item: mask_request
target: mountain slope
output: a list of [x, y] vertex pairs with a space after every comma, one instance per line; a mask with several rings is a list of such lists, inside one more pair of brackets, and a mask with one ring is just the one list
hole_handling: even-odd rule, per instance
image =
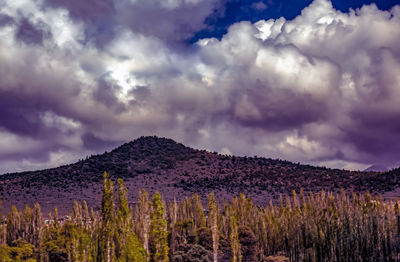
[[289, 193], [293, 190], [317, 191], [323, 188], [330, 190], [337, 190], [342, 189], [358, 191], [369, 191], [380, 193], [394, 190], [399, 187], [399, 169], [384, 173], [368, 172], [355, 172], [296, 164], [286, 161], [255, 157], [242, 157], [228, 156], [189, 148], [170, 139], [154, 137], [142, 137], [129, 143], [124, 144], [110, 152], [89, 157], [76, 163], [46, 170], [0, 175], [0, 196], [3, 200], [5, 208], [9, 209], [11, 205], [22, 206], [26, 203], [31, 204], [38, 201], [45, 212], [51, 211], [56, 205], [63, 213], [70, 209], [74, 200], [87, 200], [89, 206], [98, 207], [101, 199], [102, 189], [102, 172], [109, 171], [112, 179], [122, 178], [126, 181], [129, 191], [130, 200], [134, 201], [140, 188], [144, 188], [152, 193], [157, 190], [161, 192], [166, 199], [181, 198], [196, 193], [206, 195], [213, 189], [219, 198], [228, 198], [241, 192], [250, 195], [257, 203], [264, 204], [284, 193]]
[[390, 170], [389, 168], [383, 165], [377, 164], [375, 164], [370, 166], [364, 170], [362, 171], [369, 172], [371, 171], [376, 172], [385, 172]]

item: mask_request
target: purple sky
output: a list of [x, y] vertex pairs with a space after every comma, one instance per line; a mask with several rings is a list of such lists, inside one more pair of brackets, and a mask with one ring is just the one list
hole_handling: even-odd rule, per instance
[[233, 0], [93, 0], [80, 1], [59, 0], [5, 0], [0, 3], [0, 173], [45, 168], [73, 162], [88, 155], [99, 153], [143, 135], [155, 135], [169, 137], [193, 147], [241, 155], [255, 155], [348, 169], [363, 169], [374, 163], [392, 167], [400, 165], [400, 6], [382, 8], [372, 4], [344, 11], [327, 0], [316, 0], [304, 8], [299, 5], [299, 15], [286, 18], [259, 12], [283, 7], [278, 1], [245, 1], [249, 5], [230, 10]]

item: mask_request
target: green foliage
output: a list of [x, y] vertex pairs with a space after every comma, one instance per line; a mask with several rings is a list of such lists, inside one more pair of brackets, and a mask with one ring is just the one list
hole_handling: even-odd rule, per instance
[[126, 247], [125, 251], [118, 261], [135, 262], [140, 262], [147, 261], [148, 255], [142, 244], [139, 240], [136, 234], [133, 231], [128, 234], [126, 242]]
[[229, 226], [230, 224], [230, 232], [229, 237], [231, 245], [232, 257], [232, 262], [241, 262], [242, 258], [238, 232], [238, 227], [235, 216], [232, 213], [230, 216]]
[[114, 235], [115, 225], [114, 201], [113, 182], [111, 181], [107, 172], [104, 172], [103, 179], [103, 193], [101, 207], [101, 223], [99, 241], [100, 248], [99, 249], [99, 261], [104, 261], [108, 262], [116, 260], [115, 259], [114, 255], [115, 251], [115, 247], [113, 239]]
[[116, 257], [117, 261], [135, 262], [146, 261], [147, 259], [147, 253], [138, 238], [134, 231], [132, 215], [132, 211], [129, 207], [128, 198], [128, 192], [125, 184], [122, 179], [118, 179], [118, 188], [117, 207], [118, 205], [117, 214], [117, 223], [115, 239], [116, 253]]
[[209, 193], [208, 201], [209, 219], [208, 224], [210, 228], [212, 233], [213, 249], [213, 261], [216, 262], [218, 261], [218, 244], [219, 240], [218, 227], [218, 215], [217, 204], [215, 198], [214, 192]]
[[151, 219], [150, 232], [150, 236], [152, 244], [152, 261], [157, 262], [165, 262], [169, 261], [168, 253], [169, 249], [167, 239], [168, 239], [167, 222], [164, 215], [164, 208], [163, 204], [161, 200], [161, 196], [157, 191], [153, 197], [152, 206]]
[[50, 261], [93, 261], [93, 257], [91, 252], [92, 248], [91, 230], [80, 223], [73, 221], [66, 221], [62, 227], [60, 226], [58, 222], [54, 222], [49, 226], [44, 242], [43, 247]]
[[0, 224], [2, 235], [0, 246], [0, 262], [19, 261], [80, 261], [84, 262], [119, 261], [177, 261], [240, 261], [244, 262], [263, 261], [275, 261], [344, 262], [369, 261], [373, 262], [400, 261], [400, 202], [386, 201], [370, 194], [348, 194], [343, 191], [339, 194], [321, 191], [316, 194], [309, 192], [293, 192], [291, 196], [283, 196], [278, 204], [272, 203], [263, 207], [255, 205], [249, 197], [241, 194], [230, 203], [225, 202], [220, 206], [213, 193], [208, 194], [208, 212], [203, 211], [200, 197], [196, 195], [187, 198], [180, 202], [172, 201], [166, 211], [160, 194], [155, 193], [151, 202], [146, 191], [142, 189], [134, 211], [128, 202], [128, 191], [123, 181], [118, 179], [118, 190], [115, 209], [113, 183], [105, 172], [103, 184], [103, 195], [100, 212], [90, 211], [86, 204], [75, 202], [73, 210], [68, 218], [60, 219], [56, 208], [44, 225], [39, 205], [26, 206], [22, 211], [13, 206], [8, 214], [6, 224]]
[[149, 195], [147, 191], [143, 189], [140, 189], [138, 198], [138, 202], [136, 206], [134, 214], [135, 214], [135, 231], [137, 234], [139, 238], [143, 243], [143, 246], [147, 253], [150, 253], [149, 242], [150, 226], [151, 222], [150, 218], [151, 208], [151, 202], [149, 198]]
[[48, 258], [52, 261], [67, 261], [68, 259], [68, 253], [66, 247], [66, 239], [64, 235], [62, 234], [61, 229], [58, 225], [59, 224], [54, 224], [49, 227], [49, 228], [47, 232], [47, 236], [45, 237], [44, 244], [44, 250], [47, 254]]
[[12, 262], [10, 247], [6, 245], [0, 245], [0, 261], [5, 262]]
[[193, 206], [193, 215], [196, 225], [197, 228], [206, 226], [206, 221], [204, 213], [203, 208], [200, 197], [198, 194], [194, 194], [192, 198]]
[[21, 240], [18, 240], [13, 243], [15, 245], [12, 247], [7, 246], [3, 245], [0, 245], [0, 261], [5, 262], [13, 261], [14, 262], [26, 261], [27, 262], [35, 262], [34, 255], [34, 246]]
[[208, 250], [204, 247], [198, 244], [188, 244], [180, 247], [177, 252], [173, 255], [171, 261], [174, 262], [208, 262], [212, 260], [212, 252]]

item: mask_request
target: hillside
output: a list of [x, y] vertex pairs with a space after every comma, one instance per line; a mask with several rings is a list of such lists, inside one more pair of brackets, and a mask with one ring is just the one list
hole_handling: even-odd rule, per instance
[[71, 207], [74, 200], [86, 200], [89, 206], [98, 207], [100, 203], [102, 186], [102, 173], [107, 170], [113, 179], [122, 178], [126, 181], [129, 192], [130, 202], [134, 201], [140, 188], [144, 188], [150, 192], [159, 191], [168, 199], [181, 199], [195, 192], [204, 195], [213, 190], [219, 199], [235, 196], [240, 192], [250, 195], [256, 203], [263, 204], [267, 203], [272, 199], [277, 199], [280, 194], [289, 193], [293, 190], [318, 191], [322, 188], [333, 191], [343, 189], [358, 191], [369, 191], [375, 193], [395, 192], [400, 183], [399, 174], [399, 169], [383, 173], [373, 172], [355, 172], [302, 165], [286, 161], [255, 157], [239, 157], [223, 155], [189, 148], [170, 139], [154, 137], [142, 137], [129, 143], [124, 144], [110, 152], [89, 157], [76, 163], [44, 170], [0, 175], [0, 196], [3, 200], [3, 205], [7, 211], [12, 204], [21, 207], [26, 204], [40, 203], [44, 212], [50, 212], [56, 205], [62, 212], [67, 212]]

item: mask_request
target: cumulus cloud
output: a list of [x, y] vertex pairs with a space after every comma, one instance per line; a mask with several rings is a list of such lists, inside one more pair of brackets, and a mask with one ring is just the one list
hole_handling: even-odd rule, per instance
[[380, 11], [374, 4], [345, 13], [335, 10], [328, 0], [316, 0], [293, 20], [278, 19], [262, 20], [255, 23], [242, 22], [232, 25], [222, 39], [208, 38], [182, 49], [185, 40], [204, 26], [204, 19], [222, 5], [220, 1], [207, 0], [145, 1], [87, 1], [80, 3], [59, 0], [33, 1], [23, 0], [6, 2], [0, 6], [0, 154], [1, 172], [53, 166], [82, 158], [89, 154], [102, 152], [123, 141], [128, 141], [141, 135], [157, 135], [171, 137], [188, 145], [225, 153], [265, 156], [343, 168], [360, 168], [373, 163], [391, 166], [398, 165], [400, 101], [400, 48], [397, 43], [400, 38], [400, 6], [388, 11]]

